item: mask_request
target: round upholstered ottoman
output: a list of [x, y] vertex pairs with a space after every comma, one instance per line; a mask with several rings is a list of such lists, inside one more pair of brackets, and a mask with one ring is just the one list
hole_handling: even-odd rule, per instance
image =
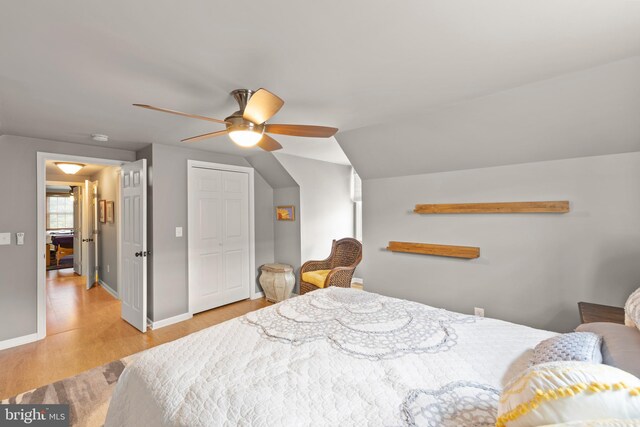
[[275, 263], [277, 264], [264, 264], [261, 268], [261, 274], [259, 280], [261, 286], [264, 291], [266, 299], [271, 302], [279, 302], [289, 298], [295, 285], [295, 278], [293, 272], [293, 267], [289, 265]]

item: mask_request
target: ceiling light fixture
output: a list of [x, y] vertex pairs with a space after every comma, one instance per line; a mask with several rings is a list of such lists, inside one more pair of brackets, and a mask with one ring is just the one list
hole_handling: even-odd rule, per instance
[[55, 162], [56, 166], [60, 169], [66, 174], [70, 174], [71, 175], [75, 174], [83, 168], [86, 165], [77, 163], [59, 162]]
[[244, 147], [252, 147], [256, 145], [260, 140], [262, 138], [262, 134], [254, 131], [248, 130], [229, 131], [230, 138], [238, 145]]
[[226, 119], [229, 123], [227, 126], [227, 130], [232, 141], [238, 145], [244, 147], [253, 147], [261, 140], [264, 132], [264, 124], [257, 125], [241, 117], [231, 116]]
[[91, 138], [95, 141], [100, 142], [108, 142], [109, 138], [107, 135], [101, 134], [91, 134]]

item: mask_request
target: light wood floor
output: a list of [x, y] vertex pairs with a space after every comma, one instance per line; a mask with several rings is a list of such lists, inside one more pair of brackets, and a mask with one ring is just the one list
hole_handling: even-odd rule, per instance
[[201, 313], [186, 321], [142, 334], [120, 318], [120, 302], [99, 286], [86, 290], [83, 278], [74, 274], [72, 269], [47, 272], [47, 337], [39, 341], [10, 349], [0, 351], [0, 399], [4, 399], [34, 388], [39, 387], [138, 352], [179, 338], [212, 325], [222, 322], [268, 305], [265, 299], [243, 301]]

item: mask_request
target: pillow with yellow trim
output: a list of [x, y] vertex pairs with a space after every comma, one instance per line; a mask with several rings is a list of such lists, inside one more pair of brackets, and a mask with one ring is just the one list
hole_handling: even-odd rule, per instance
[[584, 420], [594, 420], [606, 418], [614, 418], [626, 420], [640, 418], [640, 379], [629, 373], [608, 365], [570, 361], [544, 363], [530, 367], [509, 383], [503, 391], [499, 402], [497, 427], [521, 427], [540, 426]]
[[317, 270], [315, 271], [309, 271], [302, 274], [302, 280], [306, 282], [314, 285], [319, 288], [324, 288], [324, 284], [327, 276], [331, 270]]

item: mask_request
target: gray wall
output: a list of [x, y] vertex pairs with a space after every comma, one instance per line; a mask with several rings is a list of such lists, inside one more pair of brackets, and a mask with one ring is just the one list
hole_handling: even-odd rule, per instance
[[[622, 306], [627, 296], [640, 285], [640, 153], [631, 153], [392, 178], [363, 180], [364, 226], [364, 258], [361, 270], [366, 290], [413, 300], [465, 313], [472, 313], [474, 306], [485, 308], [487, 316], [556, 331], [569, 331], [579, 323], [577, 302], [585, 301]], [[550, 214], [418, 215], [411, 212], [415, 204], [424, 203], [559, 200], [571, 201], [571, 212], [566, 214]], [[390, 240], [480, 246], [480, 259], [464, 260], [389, 252], [384, 249]]]
[[25, 232], [25, 246], [16, 246], [14, 233], [11, 246], [0, 246], [0, 341], [35, 333], [37, 321], [37, 275], [36, 266], [38, 254], [37, 250], [36, 165], [36, 155], [37, 151], [129, 161], [135, 159], [135, 153], [129, 151], [7, 135], [1, 135], [0, 140], [0, 179], [4, 182], [14, 184], [0, 186], [0, 232]]
[[[298, 210], [300, 206], [300, 187], [290, 187], [288, 188], [280, 188], [274, 189], [273, 208], [272, 206], [271, 220], [274, 225], [274, 236], [275, 244], [274, 253], [275, 261], [293, 266], [296, 278], [296, 285], [294, 292], [298, 293], [298, 273], [301, 263], [300, 215]], [[284, 206], [287, 205], [295, 205], [296, 213], [295, 221], [277, 221], [275, 215], [275, 206]]]
[[[274, 191], [260, 174], [256, 172], [254, 175], [255, 209], [255, 263], [257, 270], [261, 266], [265, 264], [274, 262], [275, 230], [273, 218]], [[255, 288], [257, 292], [263, 292], [258, 281], [258, 275], [256, 275]]]
[[118, 261], [117, 257], [118, 229], [117, 223], [121, 220], [118, 216], [118, 186], [119, 182], [118, 177], [120, 171], [119, 167], [111, 166], [103, 169], [97, 174], [90, 179], [93, 181], [98, 181], [98, 200], [114, 201], [114, 223], [107, 222], [103, 223], [98, 221], [99, 236], [98, 243], [99, 247], [98, 251], [99, 263], [99, 279], [116, 293], [118, 292]]
[[[187, 238], [188, 234], [187, 213], [187, 160], [197, 160], [243, 166], [251, 166], [244, 158], [188, 148], [156, 144], [151, 147], [152, 168], [151, 177], [153, 237], [151, 249], [153, 253], [149, 286], [153, 288], [149, 295], [149, 318], [154, 321], [165, 319], [188, 312], [188, 253]], [[255, 198], [256, 208], [256, 229], [256, 236], [260, 236], [262, 241], [256, 252], [256, 267], [259, 267], [258, 260], [273, 260], [273, 246], [268, 241], [273, 230], [272, 213], [273, 200], [269, 196], [269, 190], [265, 195], [266, 183], [263, 179], [256, 179], [256, 192], [263, 192]], [[183, 227], [183, 237], [175, 237], [175, 229], [179, 226]], [[149, 152], [139, 152], [138, 157], [147, 157]], [[265, 220], [268, 212], [269, 220]], [[254, 277], [259, 276], [255, 271]]]
[[331, 248], [331, 240], [346, 237], [353, 237], [354, 231], [354, 207], [350, 193], [351, 167], [284, 154], [275, 154], [276, 157], [300, 187], [300, 204], [296, 206], [298, 215], [300, 219], [301, 259], [303, 263], [312, 259], [323, 259], [328, 256]]

